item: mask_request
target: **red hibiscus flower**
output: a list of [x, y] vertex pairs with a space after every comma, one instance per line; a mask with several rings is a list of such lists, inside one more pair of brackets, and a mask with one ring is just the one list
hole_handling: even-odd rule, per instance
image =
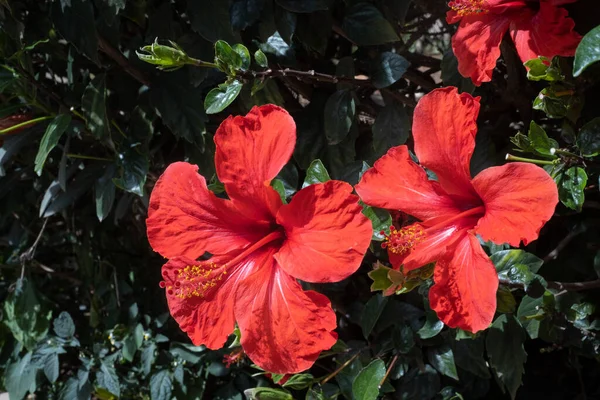
[[[269, 184], [291, 157], [296, 138], [294, 121], [286, 111], [273, 105], [254, 107], [246, 117], [228, 117], [215, 133], [217, 174], [230, 199], [220, 199], [208, 190], [205, 179], [197, 173], [197, 167], [183, 162], [171, 164], [159, 179], [151, 195], [147, 225], [148, 239], [154, 250], [170, 260], [163, 266], [162, 275], [171, 314], [196, 345], [203, 344], [212, 349], [221, 348], [237, 322], [241, 332], [241, 344], [246, 354], [260, 367], [274, 373], [294, 373], [310, 368], [322, 350], [329, 349], [337, 340], [335, 314], [327, 297], [314, 291], [304, 291], [296, 279], [311, 282], [335, 282], [344, 279], [357, 270], [370, 243], [372, 229], [348, 183], [334, 180], [309, 186], [298, 192], [288, 205]], [[209, 260], [197, 261], [206, 251], [213, 255]]]
[[574, 23], [565, 9], [558, 6], [577, 0], [456, 0], [448, 2], [451, 10], [447, 13], [447, 23], [461, 22], [452, 40], [453, 51], [458, 60], [458, 69], [461, 75], [471, 78], [475, 85], [490, 81], [500, 53], [500, 44], [505, 33], [509, 31], [522, 62], [541, 56], [549, 58], [556, 56], [573, 56], [582, 37], [574, 31]]
[[475, 146], [476, 120], [479, 110], [479, 99], [464, 93], [459, 95], [456, 88], [447, 87], [435, 90], [422, 98], [415, 109], [413, 127], [415, 152], [421, 164], [437, 174], [438, 181], [429, 180], [424, 169], [412, 161], [406, 146], [393, 147], [365, 173], [356, 188], [363, 201], [369, 205], [406, 212], [421, 221], [400, 229], [392, 229], [383, 245], [387, 249], [393, 266], [398, 270], [402, 264], [405, 273], [435, 261], [434, 282], [429, 294], [430, 304], [444, 323], [451, 327], [457, 327], [474, 332], [487, 328], [492, 320], [496, 308], [497, 274], [494, 266], [481, 247], [476, 234], [485, 240], [517, 246], [522, 240], [525, 244], [536, 239], [542, 226], [551, 218], [558, 200], [557, 188], [550, 176], [542, 168], [526, 163], [513, 163], [486, 169], [471, 179], [469, 164]]

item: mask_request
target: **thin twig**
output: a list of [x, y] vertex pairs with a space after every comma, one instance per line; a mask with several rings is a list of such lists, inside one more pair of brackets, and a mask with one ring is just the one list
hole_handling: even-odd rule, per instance
[[322, 380], [320, 384], [323, 385], [333, 378], [340, 372], [353, 362], [359, 355], [360, 351], [355, 354], [337, 369]]
[[554, 260], [558, 257], [560, 251], [566, 247], [574, 238], [580, 234], [585, 232], [586, 230], [585, 226], [581, 225], [570, 232], [559, 242], [555, 249], [548, 253], [543, 259], [544, 263]]
[[[547, 288], [563, 291], [582, 291], [600, 288], [600, 279], [597, 280], [584, 282], [567, 282], [547, 281]], [[502, 279], [502, 278], [498, 281], [503, 285], [515, 288], [524, 289], [525, 285], [521, 283], [511, 281], [507, 279]]]
[[392, 370], [399, 357], [399, 356], [397, 353], [393, 358], [389, 365], [385, 374], [383, 378], [380, 382], [379, 387], [381, 388], [385, 382]]
[[125, 58], [121, 52], [113, 47], [107, 40], [100, 36], [98, 42], [99, 50], [106, 54], [106, 55], [112, 59], [121, 67], [131, 76], [139, 82], [147, 86], [150, 86], [150, 79], [143, 72], [139, 70], [135, 67]]
[[20, 279], [24, 279], [25, 267], [26, 263], [32, 260], [34, 256], [37, 247], [45, 230], [49, 218], [45, 218], [42, 227], [35, 240], [32, 246], [28, 250], [21, 254], [20, 259], [22, 265], [21, 270]]

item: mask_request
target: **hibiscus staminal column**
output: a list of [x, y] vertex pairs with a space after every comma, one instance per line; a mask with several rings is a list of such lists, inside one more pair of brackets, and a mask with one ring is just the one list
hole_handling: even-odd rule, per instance
[[452, 10], [456, 12], [458, 16], [462, 17], [477, 14], [483, 14], [488, 12], [486, 0], [455, 0], [449, 2], [448, 5]]

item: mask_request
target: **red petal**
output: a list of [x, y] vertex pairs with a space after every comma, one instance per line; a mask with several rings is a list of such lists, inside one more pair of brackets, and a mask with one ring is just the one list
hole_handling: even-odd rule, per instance
[[421, 164], [435, 172], [442, 187], [449, 193], [471, 198], [476, 203], [476, 195], [470, 181], [470, 161], [475, 145], [475, 136], [477, 132], [476, 120], [480, 109], [479, 97], [475, 98], [466, 93], [459, 94], [456, 87], [447, 87], [441, 89], [437, 89], [424, 96], [416, 106], [413, 119], [413, 133], [415, 145], [415, 152]]
[[198, 167], [184, 162], [178, 162], [170, 165], [156, 183], [150, 199], [147, 223], [148, 239], [153, 249], [165, 257], [185, 256], [196, 259], [207, 251], [213, 254], [223, 254], [235, 249], [240, 249], [264, 236], [268, 230], [267, 224], [252, 221], [239, 212], [229, 201], [218, 198], [207, 189], [205, 178], [197, 173]]
[[492, 321], [496, 308], [496, 293], [498, 286], [498, 277], [494, 266], [481, 247], [477, 238], [471, 234], [466, 234], [456, 246], [453, 253], [449, 257], [439, 261], [435, 267], [434, 276], [435, 285], [430, 288], [429, 297], [431, 307], [445, 324], [453, 328], [457, 327], [472, 332], [476, 332], [487, 328]]
[[352, 186], [342, 181], [330, 181], [309, 186], [296, 193], [290, 204], [280, 207], [276, 221], [285, 228], [286, 240], [275, 257], [281, 267], [292, 276], [307, 282], [337, 282], [346, 278], [357, 270], [371, 241], [372, 229], [370, 221], [362, 213], [362, 208], [358, 203], [358, 197], [352, 194]]
[[529, 18], [524, 18], [514, 21], [511, 27], [511, 36], [515, 44], [520, 57], [523, 62], [542, 56], [552, 59], [551, 58], [557, 55], [562, 56], [573, 56], [578, 45], [581, 40], [581, 36], [574, 31], [575, 24], [573, 20], [568, 17], [568, 11], [563, 8], [554, 6], [552, 2], [544, 1], [540, 1], [540, 10]]
[[[165, 281], [161, 286], [166, 286], [167, 299], [170, 312], [182, 330], [186, 332], [195, 345], [204, 345], [212, 349], [220, 349], [234, 329], [234, 309], [235, 287], [236, 281], [239, 276], [239, 270], [227, 271], [222, 267], [211, 268], [210, 263], [220, 263], [224, 260], [214, 257], [208, 261], [200, 262], [184, 257], [178, 257], [168, 261], [162, 268], [162, 274]], [[207, 273], [196, 274], [189, 270], [190, 266], [196, 266]], [[200, 295], [193, 295], [194, 290]], [[216, 284], [211, 287], [211, 281]], [[205, 290], [202, 285], [208, 285]], [[187, 266], [188, 271], [184, 272]], [[191, 296], [186, 296], [187, 292]]]
[[360, 197], [366, 204], [390, 210], [399, 210], [422, 220], [444, 215], [454, 214], [460, 212], [452, 200], [444, 191], [437, 182], [428, 180], [426, 172], [411, 159], [406, 146], [398, 146], [391, 149], [375, 163], [373, 167], [365, 172], [360, 182], [355, 188]]
[[500, 44], [504, 35], [508, 29], [511, 20], [507, 16], [490, 13], [479, 16], [468, 18], [463, 18], [460, 23], [458, 30], [452, 38], [452, 47], [458, 61], [458, 69], [461, 75], [465, 77], [470, 77], [475, 85], [479, 86], [483, 82], [490, 82], [493, 72], [500, 54]]
[[275, 177], [290, 158], [294, 148], [296, 137], [296, 131], [295, 124], [291, 116], [282, 108], [272, 105], [266, 105], [254, 108], [244, 117], [240, 116], [230, 117], [224, 121], [218, 129], [214, 138], [216, 145], [215, 162], [219, 179], [224, 184], [229, 197], [239, 209], [251, 217], [261, 220], [272, 220], [282, 203], [278, 193], [270, 187], [270, 182]]
[[536, 239], [542, 226], [551, 218], [558, 202], [558, 194], [556, 185], [550, 176], [540, 167], [525, 163], [512, 163], [501, 166], [489, 168], [483, 171], [474, 178], [473, 184], [485, 205], [486, 213], [479, 221], [475, 231], [487, 241], [491, 241], [499, 244], [508, 243], [512, 246], [519, 246], [521, 240], [526, 244]]
[[264, 251], [255, 258], [257, 269], [240, 282], [239, 288], [236, 292], [235, 309], [236, 319], [240, 328], [242, 346], [252, 361], [265, 370], [280, 374], [301, 372], [311, 367], [321, 352], [330, 348], [337, 341], [337, 334], [333, 331], [336, 327], [336, 317], [327, 298], [315, 291], [303, 291], [297, 281], [279, 268], [272, 258], [273, 251]]

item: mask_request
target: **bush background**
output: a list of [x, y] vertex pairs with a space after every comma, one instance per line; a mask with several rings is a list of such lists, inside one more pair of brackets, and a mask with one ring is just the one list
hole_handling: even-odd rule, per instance
[[[530, 81], [510, 42], [505, 41], [493, 81], [478, 88], [458, 75], [449, 40], [456, 27], [445, 24], [446, 2], [437, 0], [233, 0], [76, 0], [44, 1], [0, 0], [0, 117], [25, 114], [24, 119], [42, 118], [38, 123], [0, 137], [0, 294], [3, 303], [0, 333], [0, 385], [16, 400], [31, 392], [39, 399], [242, 399], [244, 391], [257, 398], [368, 399], [379, 396], [398, 399], [516, 398], [600, 399], [598, 356], [597, 290], [565, 290], [551, 282], [584, 282], [597, 280], [600, 272], [598, 166], [596, 157], [600, 144], [598, 85], [600, 68], [596, 64], [575, 80], [571, 75], [572, 58], [557, 62], [565, 77], [555, 81]], [[161, 259], [148, 245], [144, 224], [152, 185], [170, 162], [185, 160], [197, 164], [215, 192], [223, 192], [214, 174], [212, 134], [229, 114], [245, 114], [254, 104], [281, 104], [295, 117], [298, 139], [293, 158], [278, 177], [278, 187], [287, 198], [307, 182], [336, 178], [355, 184], [364, 169], [393, 146], [410, 142], [411, 111], [424, 92], [449, 84], [483, 97], [472, 174], [502, 161], [516, 146], [509, 140], [520, 131], [527, 135], [532, 119], [548, 134], [513, 140], [533, 158], [544, 159], [544, 150], [556, 144], [574, 154], [556, 156], [559, 167], [554, 173], [563, 202], [538, 239], [522, 252], [488, 244], [487, 248], [503, 278], [496, 321], [491, 329], [476, 336], [444, 327], [427, 305], [428, 275], [410, 277], [407, 293], [387, 298], [370, 291], [373, 263], [387, 260], [376, 238], [360, 272], [339, 284], [311, 285], [329, 296], [338, 315], [340, 342], [308, 371], [281, 388], [245, 360], [226, 369], [222, 358], [236, 348], [211, 351], [192, 345], [168, 314], [164, 293], [159, 287]], [[167, 73], [139, 60], [135, 52], [157, 38], [162, 45], [174, 40], [192, 57], [212, 62], [216, 40], [243, 44], [253, 53], [261, 48], [272, 69], [256, 82], [248, 71], [237, 75], [244, 85], [238, 98], [222, 112], [208, 115], [203, 108], [206, 94], [227, 78], [220, 70], [188, 66]], [[581, 35], [598, 25], [597, 3], [583, 0], [567, 7]], [[532, 103], [541, 90], [573, 90], [570, 94], [532, 108]], [[391, 216], [380, 210], [367, 209], [377, 231], [390, 225]], [[379, 391], [376, 387], [386, 373], [386, 382]], [[266, 71], [254, 62], [250, 70]], [[266, 394], [255, 387], [277, 389]], [[313, 70], [323, 75], [302, 74]]]

